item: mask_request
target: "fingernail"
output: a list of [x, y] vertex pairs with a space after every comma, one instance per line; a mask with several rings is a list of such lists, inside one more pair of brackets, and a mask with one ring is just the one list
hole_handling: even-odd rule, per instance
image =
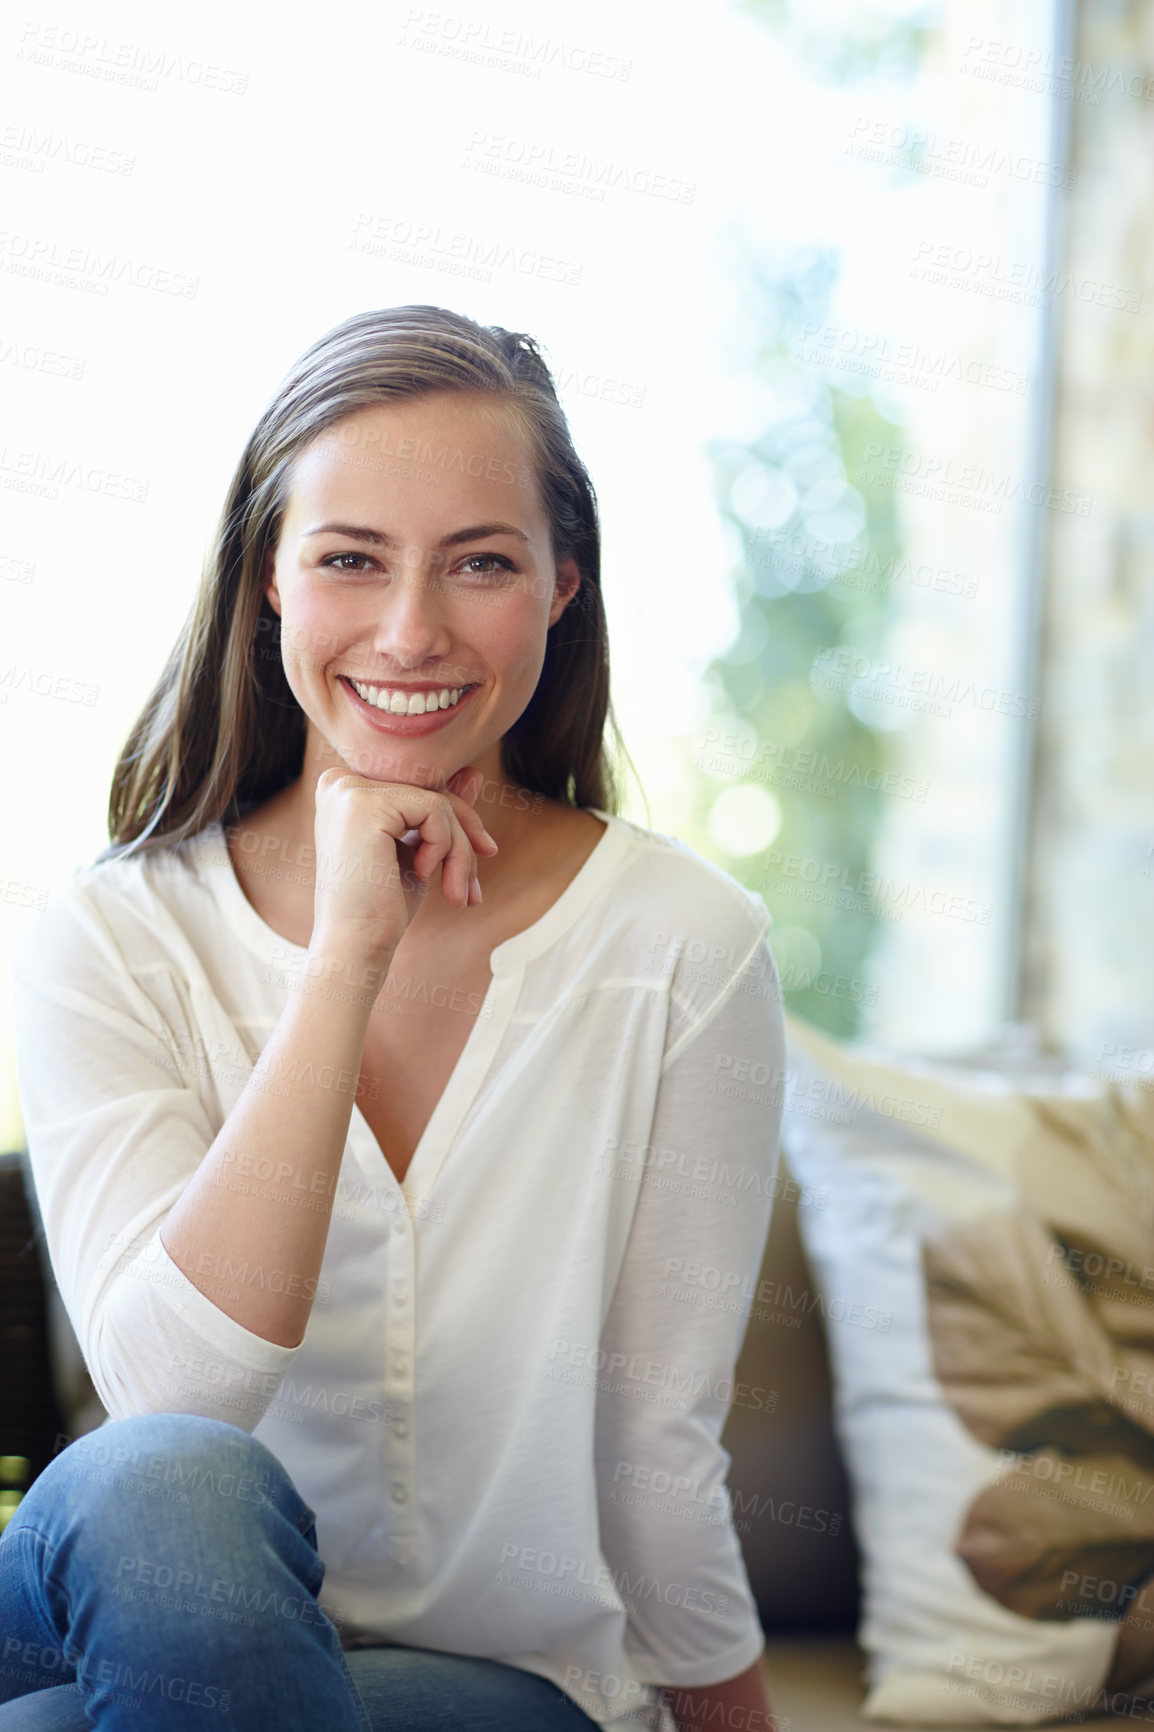
[[472, 881], [473, 886], [475, 890], [477, 903], [480, 903], [483, 899], [479, 878], [474, 874]]

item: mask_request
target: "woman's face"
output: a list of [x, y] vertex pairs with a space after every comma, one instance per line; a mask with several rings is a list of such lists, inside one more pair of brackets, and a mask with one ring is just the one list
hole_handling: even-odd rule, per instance
[[319, 770], [338, 759], [364, 777], [438, 788], [466, 763], [499, 777], [499, 741], [525, 709], [541, 675], [547, 632], [579, 585], [579, 570], [571, 558], [556, 565], [528, 445], [513, 412], [493, 399], [444, 392], [360, 409], [325, 431], [295, 459], [279, 542], [266, 567], [264, 590], [281, 621], [281, 651], [288, 683], [308, 719], [307, 763]]

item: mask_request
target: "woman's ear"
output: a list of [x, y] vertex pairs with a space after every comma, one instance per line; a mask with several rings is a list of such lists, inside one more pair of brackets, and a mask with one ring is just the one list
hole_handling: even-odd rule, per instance
[[275, 613], [281, 618], [282, 612], [281, 603], [275, 577], [275, 550], [269, 550], [266, 555], [262, 580], [262, 589]]
[[554, 600], [550, 610], [548, 623], [551, 627], [559, 618], [565, 607], [577, 592], [581, 581], [581, 573], [575, 557], [570, 555], [555, 564], [556, 576]]

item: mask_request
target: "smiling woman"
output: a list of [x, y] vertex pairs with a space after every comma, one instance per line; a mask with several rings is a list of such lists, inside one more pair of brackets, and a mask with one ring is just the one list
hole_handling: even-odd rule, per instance
[[[433, 307], [360, 314], [321, 339], [291, 371], [242, 454], [196, 606], [116, 766], [106, 854], [62, 885], [17, 954], [18, 1072], [29, 1152], [54, 1270], [109, 1422], [64, 1450], [29, 1491], [0, 1541], [0, 1729], [132, 1724], [117, 1665], [180, 1682], [179, 1726], [225, 1698], [237, 1725], [432, 1732], [448, 1720], [522, 1732], [736, 1725], [772, 1732], [759, 1626], [729, 1506], [721, 1444], [746, 1317], [669, 1301], [662, 1274], [672, 1258], [726, 1270], [745, 1290], [761, 1263], [776, 1175], [781, 1096], [723, 1082], [732, 1075], [785, 1076], [780, 992], [760, 900], [681, 843], [619, 817], [603, 741], [611, 710], [595, 498], [533, 340]], [[671, 1185], [664, 1167], [705, 1148], [734, 1188]], [[636, 1473], [680, 1488], [668, 1498], [622, 1494]]]
[[[412, 781], [404, 740], [437, 738], [425, 769], [440, 783], [462, 762], [477, 762], [491, 783], [500, 775], [500, 741], [525, 710], [540, 679], [547, 633], [579, 590], [582, 573], [572, 553], [556, 561], [548, 519], [533, 475], [527, 441], [516, 413], [497, 414], [489, 398], [443, 392], [365, 409], [344, 420], [341, 441], [318, 440], [292, 466], [288, 503], [276, 552], [266, 555], [264, 593], [281, 622], [286, 679], [311, 724], [342, 761], [374, 780]], [[388, 478], [388, 526], [380, 519], [381, 479], [367, 464], [347, 459], [383, 446], [466, 454], [470, 462], [452, 488], [429, 483], [423, 470], [411, 470]], [[310, 733], [305, 770], [321, 745]], [[471, 749], [485, 735], [489, 746]]]
[[[510, 776], [557, 802], [580, 807], [614, 804], [602, 740], [608, 724], [622, 748], [610, 705], [608, 636], [600, 584], [599, 528], [594, 490], [575, 451], [547, 371], [531, 338], [486, 329], [436, 308], [414, 307], [357, 315], [305, 352], [255, 430], [233, 480], [196, 605], [116, 768], [109, 825], [116, 844], [194, 835], [213, 819], [231, 820], [301, 772], [307, 723], [282, 658], [282, 622], [267, 585], [290, 508], [292, 541], [324, 529], [332, 536], [317, 558], [357, 587], [382, 572], [381, 552], [412, 574], [412, 531], [380, 517], [385, 497], [420, 529], [447, 510], [443, 545], [425, 550], [424, 588], [453, 590], [446, 553], [507, 524], [534, 567], [518, 572], [514, 591], [542, 602], [553, 599], [552, 560], [581, 575], [570, 605], [550, 623], [537, 687], [502, 741], [502, 758]], [[471, 548], [519, 563], [506, 542], [499, 549]], [[315, 655], [324, 647], [315, 628], [302, 649]], [[352, 673], [378, 672], [379, 652]], [[410, 668], [406, 683], [429, 685]]]

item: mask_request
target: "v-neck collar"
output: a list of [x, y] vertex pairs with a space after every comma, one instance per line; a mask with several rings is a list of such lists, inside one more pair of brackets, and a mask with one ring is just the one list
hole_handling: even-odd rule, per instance
[[[552, 946], [583, 915], [616, 870], [633, 839], [630, 823], [598, 808], [583, 808], [604, 821], [607, 826], [579, 870], [549, 909], [529, 926], [490, 951], [491, 980], [480, 1012], [412, 1156], [402, 1181], [397, 1181], [359, 1107], [353, 1102], [349, 1139], [360, 1166], [373, 1185], [397, 1186], [411, 1213], [431, 1188], [466, 1114], [476, 1098], [515, 1007], [526, 963]], [[195, 865], [207, 882], [222, 915], [233, 934], [267, 966], [283, 966], [306, 956], [308, 950], [285, 939], [263, 920], [244, 893], [229, 854], [222, 824], [219, 820], [194, 839], [199, 845]]]

